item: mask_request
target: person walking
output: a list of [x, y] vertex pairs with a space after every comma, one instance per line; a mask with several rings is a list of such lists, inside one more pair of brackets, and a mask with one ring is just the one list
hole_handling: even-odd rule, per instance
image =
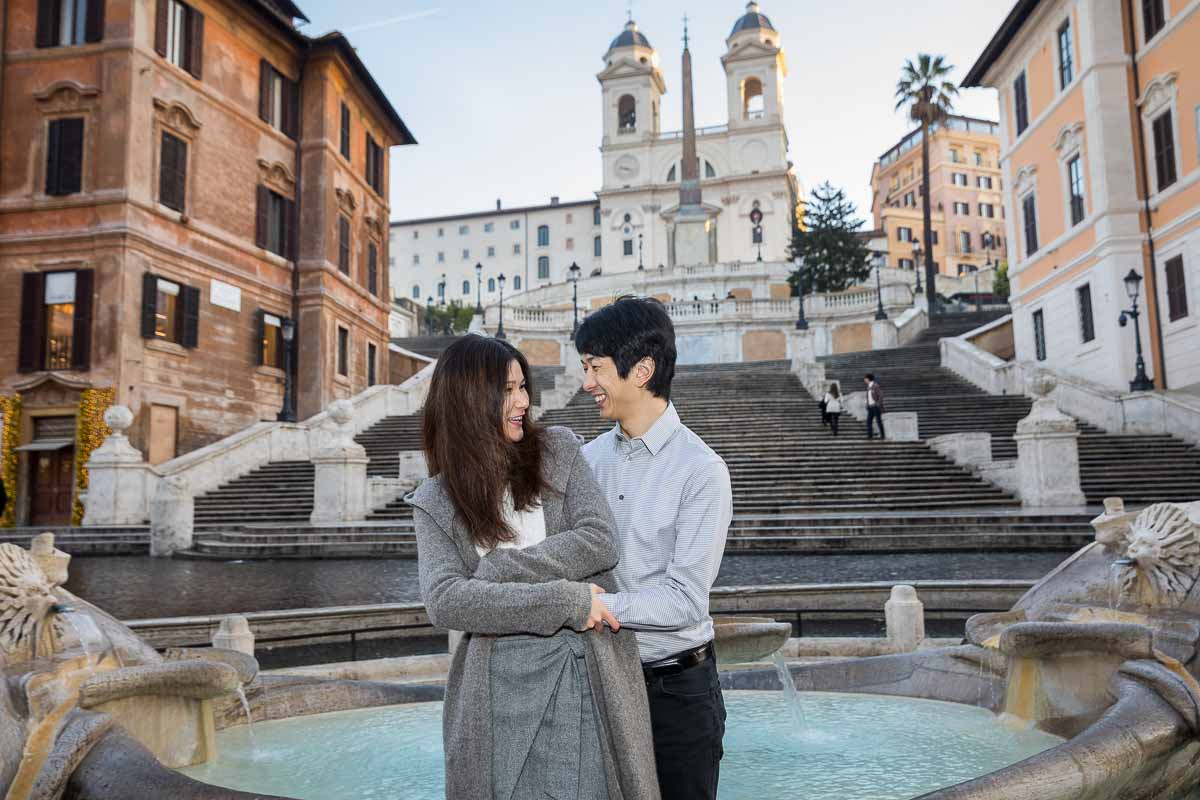
[[822, 402], [824, 409], [823, 414], [828, 419], [828, 423], [832, 429], [834, 436], [837, 436], [839, 431], [839, 419], [843, 409], [841, 401], [840, 390], [837, 382], [831, 382], [825, 395]]
[[873, 433], [872, 420], [877, 421], [881, 440], [885, 438], [885, 431], [882, 416], [884, 412], [884, 397], [882, 389], [876, 381], [874, 374], [868, 373], [864, 378], [867, 388], [867, 414], [866, 427], [868, 439], [873, 439]]

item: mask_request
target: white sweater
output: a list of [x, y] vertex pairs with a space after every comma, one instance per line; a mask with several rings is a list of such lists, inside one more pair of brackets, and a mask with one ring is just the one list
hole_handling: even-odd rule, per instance
[[840, 398], [833, 397], [830, 393], [826, 393], [824, 397], [824, 401], [826, 405], [825, 409], [825, 413], [829, 414], [842, 413], [843, 410]]

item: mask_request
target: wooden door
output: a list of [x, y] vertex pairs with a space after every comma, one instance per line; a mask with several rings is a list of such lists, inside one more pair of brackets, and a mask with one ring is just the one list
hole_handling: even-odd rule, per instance
[[31, 525], [65, 525], [70, 523], [72, 507], [74, 476], [74, 447], [68, 447], [63, 449], [50, 451], [36, 451], [31, 454]]
[[178, 410], [173, 407], [161, 405], [152, 405], [150, 411], [149, 464], [159, 464], [177, 457], [177, 432]]

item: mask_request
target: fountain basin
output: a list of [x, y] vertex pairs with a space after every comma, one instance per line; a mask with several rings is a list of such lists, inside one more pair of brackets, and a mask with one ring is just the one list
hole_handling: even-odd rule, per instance
[[714, 616], [714, 639], [717, 658], [719, 665], [763, 661], [779, 650], [787, 642], [792, 630], [790, 623], [782, 623], [768, 617], [734, 616]]

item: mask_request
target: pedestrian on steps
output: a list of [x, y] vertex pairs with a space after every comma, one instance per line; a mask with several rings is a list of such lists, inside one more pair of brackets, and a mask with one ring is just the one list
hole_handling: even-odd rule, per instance
[[830, 383], [827, 391], [822, 401], [824, 410], [823, 413], [833, 431], [834, 436], [838, 436], [839, 426], [839, 419], [843, 410], [838, 383], [836, 381]]
[[884, 398], [882, 389], [876, 381], [874, 374], [868, 373], [864, 378], [867, 388], [867, 411], [866, 430], [868, 440], [873, 439], [873, 432], [872, 421], [874, 420], [878, 422], [880, 440], [885, 438], [885, 432], [882, 417], [884, 410]]

